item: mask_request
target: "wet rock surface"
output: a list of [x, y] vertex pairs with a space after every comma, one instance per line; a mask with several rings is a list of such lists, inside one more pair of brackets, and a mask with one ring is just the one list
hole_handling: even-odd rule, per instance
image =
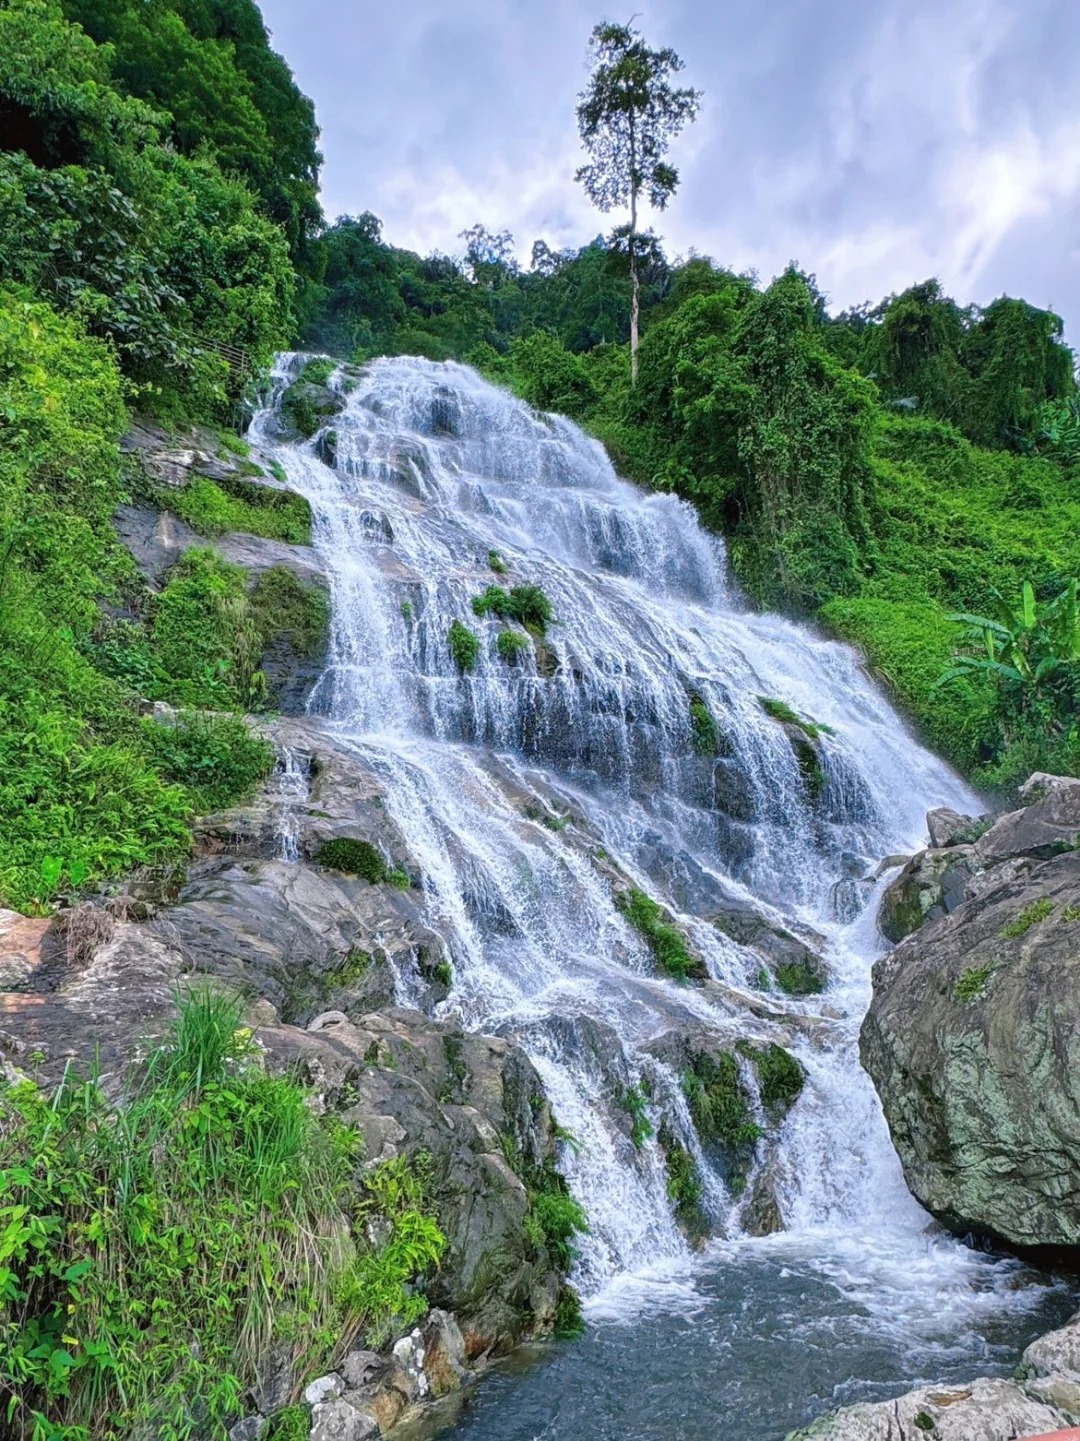
[[[925, 907], [925, 921], [874, 967], [874, 995], [861, 1035], [861, 1057], [876, 1085], [910, 1189], [925, 1207], [957, 1233], [973, 1232], [1017, 1248], [1049, 1248], [1080, 1256], [1080, 904], [1080, 782], [1030, 787], [1031, 804], [1000, 817], [974, 844], [926, 852], [910, 861], [896, 886], [936, 888], [943, 899]], [[886, 897], [882, 922], [898, 911]]]
[[787, 1441], [922, 1441], [931, 1436], [946, 1441], [1008, 1441], [1056, 1432], [1080, 1423], [1080, 1325], [1075, 1317], [1069, 1325], [1041, 1338], [1026, 1348], [1016, 1380], [980, 1379], [963, 1386], [925, 1386], [891, 1401], [853, 1406], [823, 1417], [808, 1428], [791, 1433]]

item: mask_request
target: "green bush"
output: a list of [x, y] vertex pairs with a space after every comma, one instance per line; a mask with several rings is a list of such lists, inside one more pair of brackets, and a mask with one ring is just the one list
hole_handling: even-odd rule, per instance
[[762, 1105], [774, 1119], [785, 1114], [800, 1096], [806, 1079], [804, 1068], [786, 1049], [772, 1042], [763, 1048], [739, 1042], [739, 1051], [749, 1058], [757, 1074]]
[[447, 641], [455, 664], [460, 672], [465, 673], [473, 670], [479, 655], [480, 646], [479, 637], [456, 619], [450, 626], [447, 636]]
[[717, 753], [720, 743], [719, 729], [709, 707], [702, 697], [695, 694], [689, 699], [689, 710], [692, 736], [695, 750], [703, 756], [712, 756]]
[[498, 585], [487, 586], [482, 594], [473, 598], [471, 603], [474, 614], [480, 617], [493, 614], [501, 619], [516, 621], [535, 635], [542, 637], [546, 634], [546, 627], [554, 621], [552, 606], [549, 599], [539, 586], [515, 586], [508, 592]]
[[587, 1218], [583, 1209], [570, 1193], [564, 1178], [551, 1165], [533, 1169], [526, 1179], [530, 1207], [525, 1219], [526, 1235], [535, 1247], [545, 1249], [559, 1268], [568, 1271], [576, 1257], [573, 1236], [588, 1231]]
[[224, 808], [248, 798], [257, 786], [273, 769], [275, 753], [269, 742], [253, 734], [241, 718], [197, 712], [179, 712], [174, 721], [161, 723], [146, 718], [143, 723], [149, 753], [158, 771], [166, 780], [182, 784], [188, 790], [193, 808], [201, 814]]
[[191, 549], [180, 559], [169, 574], [168, 583], [156, 601], [151, 633], [155, 657], [162, 673], [157, 696], [184, 705], [227, 708], [237, 703], [243, 705], [258, 697], [256, 674], [263, 647], [261, 635], [253, 617], [247, 594], [247, 572], [208, 549]]
[[506, 630], [499, 633], [496, 643], [496, 647], [499, 657], [508, 662], [512, 662], [532, 648], [532, 644], [528, 636], [518, 631], [512, 630]]
[[[97, 1082], [68, 1075], [51, 1097], [26, 1080], [0, 1086], [0, 1173], [8, 1223], [0, 1251], [0, 1379], [9, 1398], [7, 1416], [13, 1435], [100, 1438], [149, 1431], [167, 1441], [198, 1433], [220, 1439], [244, 1408], [244, 1394], [272, 1342], [290, 1347], [299, 1377], [323, 1371], [355, 1335], [383, 1338], [422, 1315], [425, 1303], [414, 1282], [438, 1260], [445, 1242], [424, 1206], [423, 1184], [402, 1158], [360, 1175], [357, 1136], [316, 1116], [298, 1085], [266, 1074], [236, 1004], [208, 994], [190, 996], [163, 1042], [131, 1076], [120, 1100], [109, 1098]], [[368, 1241], [369, 1220], [380, 1241]]]

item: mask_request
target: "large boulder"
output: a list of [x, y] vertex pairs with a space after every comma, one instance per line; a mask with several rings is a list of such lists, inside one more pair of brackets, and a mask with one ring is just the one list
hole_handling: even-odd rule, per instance
[[862, 1029], [861, 1056], [879, 1092], [909, 1187], [920, 1202], [955, 1232], [977, 1234], [1017, 1248], [1055, 1248], [1080, 1256], [1080, 912], [1080, 784], [1049, 788], [1027, 808], [1001, 817], [974, 846], [923, 854], [923, 871], [938, 856], [963, 854], [965, 899], [923, 925], [874, 967], [874, 997]]
[[1046, 1435], [1080, 1423], [1080, 1328], [1075, 1317], [1068, 1325], [1037, 1340], [1026, 1349], [1015, 1380], [982, 1378], [965, 1385], [927, 1385], [891, 1401], [858, 1405], [833, 1412], [804, 1429], [790, 1434], [786, 1441], [926, 1441], [927, 1436], [943, 1441], [1013, 1441], [1016, 1437]]

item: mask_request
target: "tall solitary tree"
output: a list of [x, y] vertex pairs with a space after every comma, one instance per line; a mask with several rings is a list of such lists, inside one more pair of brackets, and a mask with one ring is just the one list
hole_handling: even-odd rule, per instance
[[638, 209], [643, 194], [654, 208], [663, 209], [679, 183], [678, 171], [665, 161], [670, 142], [696, 115], [702, 93], [691, 88], [673, 88], [670, 78], [685, 67], [674, 49], [652, 50], [633, 26], [606, 22], [594, 27], [589, 45], [592, 68], [587, 89], [580, 95], [577, 114], [582, 143], [592, 160], [575, 173], [591, 200], [603, 213], [620, 206], [630, 208], [629, 226], [623, 227], [629, 260], [632, 291], [631, 318], [631, 378], [636, 385], [638, 369], [639, 319]]

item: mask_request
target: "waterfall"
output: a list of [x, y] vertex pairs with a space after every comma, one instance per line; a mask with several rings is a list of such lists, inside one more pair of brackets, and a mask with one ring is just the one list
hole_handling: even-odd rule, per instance
[[[565, 419], [537, 413], [461, 365], [384, 358], [332, 381], [345, 400], [328, 436], [295, 444], [279, 439], [277, 400], [302, 358], [283, 356], [250, 438], [312, 505], [315, 544], [331, 580], [333, 612], [330, 660], [310, 707], [384, 779], [388, 806], [421, 872], [430, 922], [446, 937], [455, 979], [445, 1008], [471, 1028], [515, 1034], [538, 1066], [559, 1121], [576, 1139], [562, 1164], [590, 1219], [577, 1277], [588, 1295], [628, 1272], [686, 1258], [656, 1137], [631, 1146], [612, 1091], [649, 1078], [650, 1115], [674, 1128], [703, 1173], [705, 1206], [720, 1231], [737, 1243], [743, 1210], [700, 1149], [676, 1076], [648, 1047], [663, 1033], [686, 1026], [784, 1044], [803, 1061], [809, 1081], [785, 1124], [775, 1167], [787, 1236], [819, 1238], [842, 1270], [844, 1246], [872, 1234], [888, 1269], [925, 1250], [926, 1217], [908, 1196], [855, 1044], [878, 942], [871, 872], [883, 856], [919, 847], [929, 805], [971, 808], [973, 798], [959, 779], [915, 742], [851, 649], [744, 603], [727, 573], [723, 548], [678, 498], [642, 492], [617, 477], [602, 447]], [[712, 923], [717, 912], [750, 907], [799, 932], [823, 936], [832, 980], [826, 994], [801, 1001], [754, 989], [761, 958]], [[669, 909], [717, 984], [696, 988], [658, 977], [645, 943], [613, 902], [612, 874], [624, 877]], [[471, 607], [489, 586], [541, 588], [555, 616], [541, 637]], [[763, 696], [820, 725], [818, 774], [808, 783], [805, 757]], [[455, 620], [479, 639], [474, 668], [462, 674], [446, 640]], [[706, 756], [695, 742], [695, 705], [715, 726]], [[977, 1264], [955, 1246], [948, 1267]]]

